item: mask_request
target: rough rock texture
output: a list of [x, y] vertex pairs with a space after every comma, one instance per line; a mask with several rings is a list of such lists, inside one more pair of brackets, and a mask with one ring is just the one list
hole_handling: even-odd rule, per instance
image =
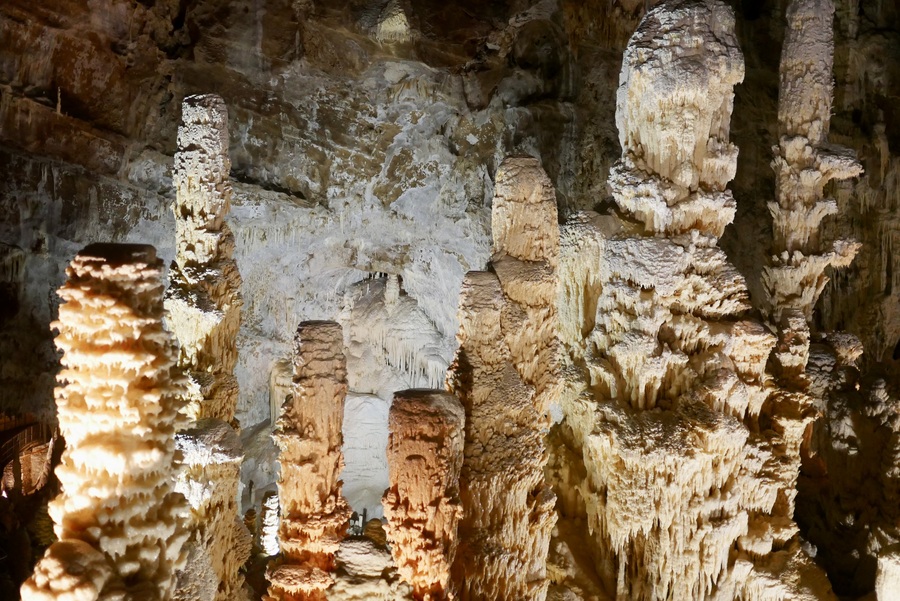
[[238, 433], [228, 424], [216, 418], [206, 418], [194, 422], [176, 434], [176, 445], [182, 456], [177, 475], [176, 490], [184, 495], [191, 509], [188, 524], [191, 534], [186, 545], [188, 560], [183, 570], [178, 575], [176, 598], [186, 601], [199, 601], [217, 599], [224, 601], [244, 598], [243, 586], [245, 577], [239, 572], [251, 553], [252, 536], [239, 516], [238, 495], [242, 454]]
[[60, 429], [67, 446], [56, 474], [64, 491], [49, 506], [59, 541], [50, 546], [31, 579], [22, 586], [24, 599], [43, 600], [57, 599], [84, 600], [107, 598], [113, 594], [124, 594], [128, 599], [171, 600], [177, 568], [184, 564], [182, 549], [187, 533], [183, 526], [184, 498], [173, 490], [174, 433], [179, 417], [179, 399], [184, 385], [175, 366], [175, 344], [162, 325], [162, 263], [151, 246], [96, 244], [82, 250], [67, 269], [68, 281], [58, 292], [64, 303], [60, 308], [56, 344], [63, 354], [56, 396]]
[[734, 15], [722, 2], [663, 2], [645, 16], [625, 51], [617, 99], [617, 123], [623, 148], [622, 160], [612, 168], [609, 183], [619, 212], [607, 215], [585, 213], [569, 221], [563, 231], [561, 334], [568, 353], [570, 385], [563, 397], [562, 452], [581, 456], [582, 464], [558, 466], [562, 516], [587, 520], [595, 566], [607, 595], [633, 599], [799, 599], [832, 598], [827, 581], [793, 540], [797, 526], [774, 510], [779, 492], [793, 484], [797, 472], [782, 464], [785, 442], [780, 433], [760, 427], [757, 418], [773, 387], [765, 365], [775, 340], [761, 324], [745, 317], [750, 304], [744, 280], [717, 246], [717, 240], [735, 213], [735, 201], [725, 187], [735, 172], [737, 150], [728, 139], [734, 87], [743, 77], [744, 65], [734, 32]]
[[556, 337], [556, 270], [559, 247], [559, 232], [553, 187], [536, 158], [530, 158], [506, 158], [497, 173], [492, 215], [493, 242], [492, 272], [470, 272], [464, 281], [460, 301], [460, 348], [448, 377], [448, 387], [460, 398], [466, 413], [466, 443], [460, 485], [463, 514], [459, 526], [460, 547], [453, 568], [453, 580], [461, 600], [510, 599], [543, 600], [547, 592], [546, 561], [551, 531], [556, 518], [553, 508], [555, 497], [543, 477], [546, 455], [543, 439], [550, 422], [549, 405], [558, 391], [558, 345]]
[[390, 486], [383, 497], [387, 535], [395, 565], [402, 579], [413, 588], [413, 599], [436, 601], [453, 598], [450, 586], [450, 570], [458, 547], [457, 526], [462, 509], [459, 500], [459, 479], [463, 458], [465, 411], [455, 396], [447, 392], [419, 389], [396, 392], [390, 411], [390, 436], [388, 446], [388, 463], [390, 471]]
[[244, 580], [239, 571], [248, 558], [253, 540], [239, 517], [238, 496], [242, 455], [240, 440], [231, 425], [237, 408], [238, 386], [233, 372], [237, 357], [236, 340], [240, 324], [241, 280], [233, 257], [234, 239], [224, 219], [230, 207], [231, 193], [227, 111], [223, 100], [215, 95], [199, 95], [186, 97], [182, 104], [182, 122], [179, 127], [173, 177], [176, 194], [174, 206], [176, 254], [169, 273], [169, 286], [165, 295], [166, 323], [179, 343], [179, 364], [190, 380], [183, 411], [193, 423], [189, 429], [178, 433], [178, 446], [183, 455], [178, 487], [191, 505], [189, 560], [179, 579], [177, 598], [196, 601], [229, 600], [239, 598]]
[[334, 559], [341, 540], [346, 533], [351, 511], [341, 492], [341, 483], [338, 477], [343, 465], [341, 428], [347, 384], [342, 330], [339, 324], [332, 322], [303, 322], [298, 327], [295, 342], [292, 396], [285, 402], [273, 437], [280, 450], [281, 475], [278, 484], [281, 512], [280, 541], [282, 557], [269, 565], [267, 576], [270, 583], [269, 594], [272, 599], [288, 601], [325, 600], [325, 590], [333, 583]]
[[179, 341], [179, 365], [189, 373], [192, 385], [185, 412], [192, 419], [215, 418], [229, 422], [233, 420], [237, 406], [238, 386], [233, 372], [238, 356], [236, 341], [239, 328], [242, 302], [240, 292], [241, 280], [234, 258], [234, 237], [224, 219], [230, 208], [232, 190], [229, 174], [231, 167], [228, 152], [228, 113], [222, 97], [214, 95], [198, 95], [185, 98], [182, 104], [182, 122], [179, 127], [173, 174], [176, 197], [174, 205], [176, 252], [170, 271], [165, 303], [167, 325]]
[[391, 553], [383, 545], [367, 538], [349, 538], [342, 541], [336, 555], [336, 568], [333, 585], [328, 592], [328, 600], [333, 601], [411, 601], [413, 598], [411, 589], [399, 576], [392, 560]]

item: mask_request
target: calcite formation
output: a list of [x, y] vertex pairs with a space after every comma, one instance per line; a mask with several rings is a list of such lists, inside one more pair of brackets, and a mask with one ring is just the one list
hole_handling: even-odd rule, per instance
[[789, 517], [773, 512], [780, 493], [797, 477], [782, 462], [785, 438], [759, 425], [757, 416], [774, 390], [765, 365], [776, 340], [762, 325], [745, 316], [750, 307], [745, 282], [718, 247], [718, 238], [735, 214], [735, 202], [726, 186], [736, 171], [737, 148], [728, 140], [734, 85], [743, 80], [744, 64], [734, 31], [734, 15], [723, 2], [664, 1], [645, 16], [625, 51], [617, 96], [617, 120], [623, 156], [610, 173], [609, 183], [618, 212], [606, 215], [584, 213], [569, 221], [563, 232], [561, 332], [574, 382], [578, 373], [584, 382], [565, 391], [562, 406], [574, 453], [582, 455], [583, 473], [569, 467], [576, 480], [563, 507], [581, 506], [592, 534], [590, 544], [599, 577], [608, 595], [636, 600], [829, 598], [828, 582], [796, 545], [786, 547], [798, 529]]
[[240, 440], [232, 425], [237, 404], [238, 387], [233, 371], [237, 358], [236, 339], [240, 323], [240, 277], [233, 257], [234, 241], [225, 219], [230, 206], [231, 189], [229, 170], [227, 109], [222, 99], [215, 95], [198, 95], [184, 98], [173, 177], [175, 189], [176, 255], [170, 270], [170, 285], [165, 294], [166, 322], [180, 344], [179, 365], [190, 379], [184, 412], [193, 422], [189, 429], [178, 433], [178, 445], [183, 457], [178, 486], [191, 505], [189, 560], [185, 571], [179, 575], [178, 598], [192, 601], [233, 600], [241, 593], [244, 579], [239, 570], [249, 556], [252, 539], [238, 515], [237, 497], [242, 456]]
[[49, 505], [58, 541], [51, 545], [22, 589], [22, 596], [29, 601], [115, 599], [171, 600], [177, 568], [184, 562], [182, 547], [187, 536], [182, 517], [186, 509], [183, 497], [174, 491], [173, 457], [183, 381], [176, 367], [176, 348], [170, 334], [163, 329], [162, 264], [152, 246], [96, 244], [84, 248], [67, 267], [67, 281], [58, 292], [63, 301], [59, 311], [57, 346], [63, 353], [56, 396], [60, 430], [67, 443], [62, 462], [55, 472], [64, 492]]
[[383, 498], [387, 535], [399, 575], [412, 587], [414, 600], [437, 601], [453, 598], [450, 588], [450, 570], [458, 547], [457, 526], [461, 511], [458, 486], [463, 457], [465, 412], [458, 399], [448, 392], [421, 389], [396, 392], [390, 411], [388, 457], [390, 485]]
[[317, 601], [325, 599], [325, 590], [333, 583], [334, 557], [346, 532], [351, 511], [341, 492], [340, 472], [343, 466], [343, 456], [341, 452], [344, 403], [347, 389], [342, 329], [336, 322], [302, 322], [297, 329], [294, 349], [292, 394], [285, 402], [273, 436], [280, 453], [281, 475], [277, 486], [281, 508], [281, 525], [279, 531], [281, 558], [269, 565], [269, 598], [280, 601]]
[[[776, 357], [784, 379], [797, 379], [804, 370], [808, 357], [809, 324], [817, 301], [827, 281], [826, 268], [848, 266], [856, 254], [860, 244], [848, 239], [827, 243], [822, 239], [821, 223], [824, 218], [837, 213], [837, 202], [824, 196], [824, 188], [830, 181], [847, 179], [859, 175], [862, 169], [852, 150], [828, 143], [833, 93], [833, 0], [794, 0], [787, 8], [787, 27], [781, 59], [778, 119], [780, 140], [775, 150], [776, 202], [769, 202], [774, 234], [771, 262], [763, 271], [763, 282], [768, 296], [770, 317], [781, 329], [781, 340]], [[802, 382], [795, 382], [795, 387], [802, 388]]]
[[466, 424], [464, 461], [459, 482], [463, 513], [459, 526], [460, 546], [451, 572], [460, 600], [512, 599], [541, 601], [547, 594], [546, 559], [554, 520], [555, 496], [543, 477], [546, 454], [543, 439], [549, 426], [549, 405], [559, 390], [558, 342], [556, 336], [556, 307], [559, 236], [554, 188], [536, 158], [507, 158], [498, 169], [492, 210], [493, 246], [492, 272], [469, 272], [464, 280], [460, 300], [459, 352], [448, 374], [448, 388], [458, 396], [465, 409]]
[[223, 99], [215, 95], [198, 95], [185, 98], [182, 107], [182, 122], [178, 130], [178, 146], [173, 173], [176, 196], [174, 207], [176, 232], [176, 256], [170, 270], [170, 284], [166, 294], [166, 323], [180, 341], [179, 364], [189, 372], [193, 384], [186, 411], [191, 419], [216, 418], [229, 422], [234, 419], [238, 390], [233, 372], [237, 357], [236, 337], [240, 326], [241, 280], [234, 258], [234, 238], [225, 220], [230, 207], [232, 188], [229, 178], [231, 165], [228, 153], [228, 115]]

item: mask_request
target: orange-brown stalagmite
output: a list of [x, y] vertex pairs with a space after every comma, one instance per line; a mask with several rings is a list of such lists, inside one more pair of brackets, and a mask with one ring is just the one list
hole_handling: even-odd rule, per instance
[[465, 413], [457, 398], [448, 392], [422, 389], [397, 392], [390, 410], [388, 456], [390, 486], [383, 498], [384, 513], [387, 521], [387, 536], [392, 546], [392, 554], [401, 578], [411, 585], [414, 598], [419, 601], [440, 601], [452, 598], [450, 588], [450, 570], [458, 545], [457, 526], [461, 510], [458, 495], [458, 484], [463, 455]]
[[341, 491], [340, 473], [343, 467], [343, 456], [341, 451], [344, 402], [347, 390], [342, 328], [337, 323], [309, 321], [299, 324], [294, 343], [292, 395], [285, 400], [273, 437], [280, 450], [281, 475], [278, 484], [281, 512], [280, 541], [282, 557], [270, 565], [268, 572], [270, 598], [281, 601], [317, 601], [325, 599], [325, 590], [333, 583], [334, 556], [346, 532], [351, 511]]

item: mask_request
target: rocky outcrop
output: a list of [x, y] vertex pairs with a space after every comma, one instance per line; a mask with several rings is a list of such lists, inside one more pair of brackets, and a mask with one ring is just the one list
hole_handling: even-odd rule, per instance
[[187, 96], [182, 105], [182, 123], [178, 130], [178, 149], [174, 164], [176, 254], [170, 270], [165, 302], [167, 324], [180, 344], [178, 363], [191, 381], [185, 397], [184, 412], [194, 422], [177, 436], [183, 459], [177, 486], [191, 505], [189, 557], [185, 570], [179, 574], [178, 598], [193, 601], [233, 600], [241, 595], [244, 579], [239, 571], [249, 556], [253, 539], [239, 517], [238, 492], [242, 456], [240, 438], [229, 422], [233, 421], [237, 405], [238, 386], [233, 371], [238, 356], [236, 340], [240, 324], [241, 282], [233, 256], [235, 242], [225, 219], [230, 207], [231, 193], [227, 113], [223, 99], [214, 95]]
[[412, 587], [414, 599], [436, 601], [453, 598], [450, 582], [450, 568], [454, 560], [458, 544], [457, 526], [461, 511], [458, 486], [463, 453], [465, 413], [457, 398], [448, 392], [418, 389], [396, 392], [390, 411], [388, 462], [390, 473], [390, 485], [383, 498], [387, 534], [394, 562], [402, 579]]
[[555, 297], [559, 237], [554, 189], [535, 158], [514, 158], [505, 160], [497, 173], [492, 214], [493, 241], [492, 272], [469, 272], [464, 281], [460, 301], [459, 351], [448, 375], [448, 388], [458, 396], [465, 408], [466, 440], [460, 486], [463, 514], [459, 526], [460, 547], [453, 568], [453, 580], [461, 600], [509, 599], [542, 600], [547, 594], [546, 559], [554, 520], [554, 495], [542, 476], [546, 458], [543, 437], [549, 425], [549, 404], [558, 390], [558, 374]]
[[55, 472], [64, 491], [49, 506], [59, 541], [51, 545], [22, 590], [23, 598], [32, 600], [112, 598], [115, 594], [161, 601], [173, 598], [176, 571], [184, 562], [182, 546], [187, 536], [182, 520], [185, 499], [173, 490], [173, 460], [180, 399], [184, 384], [175, 365], [175, 344], [163, 327], [162, 264], [151, 246], [97, 244], [86, 247], [75, 257], [67, 271], [68, 281], [58, 292], [64, 303], [60, 308], [56, 344], [64, 354], [56, 396], [60, 430], [67, 443], [62, 462]]
[[303, 322], [298, 327], [295, 339], [292, 394], [285, 402], [273, 436], [280, 453], [281, 475], [278, 484], [278, 494], [281, 507], [281, 523], [279, 531], [281, 558], [270, 564], [267, 574], [270, 599], [282, 601], [317, 601], [325, 599], [325, 591], [333, 582], [335, 555], [346, 532], [351, 511], [341, 492], [340, 472], [344, 464], [341, 451], [344, 402], [347, 390], [342, 328], [335, 322]]

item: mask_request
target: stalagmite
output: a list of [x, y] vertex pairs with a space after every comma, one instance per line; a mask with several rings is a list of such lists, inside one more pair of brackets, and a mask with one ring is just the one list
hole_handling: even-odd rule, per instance
[[59, 542], [52, 544], [21, 591], [28, 601], [115, 599], [171, 600], [177, 568], [183, 564], [182, 546], [187, 535], [183, 525], [184, 499], [173, 490], [173, 458], [182, 382], [175, 364], [176, 345], [162, 326], [162, 264], [152, 246], [93, 244], [80, 251], [67, 270], [68, 281], [58, 292], [64, 303], [60, 307], [56, 345], [64, 353], [56, 396], [60, 430], [67, 443], [62, 463], [55, 471], [64, 492], [49, 505]]
[[214, 95], [199, 95], [186, 97], [182, 106], [182, 123], [178, 131], [178, 143], [173, 176], [176, 192], [174, 210], [176, 218], [176, 256], [170, 271], [170, 285], [166, 292], [166, 323], [180, 343], [179, 364], [189, 372], [192, 384], [186, 412], [191, 419], [217, 418], [229, 423], [234, 419], [238, 390], [233, 371], [237, 358], [236, 339], [240, 324], [241, 280], [233, 257], [234, 238], [225, 220], [231, 202], [230, 163], [228, 152], [228, 115], [223, 99]]
[[548, 405], [558, 392], [559, 378], [556, 332], [556, 273], [559, 245], [555, 191], [536, 158], [509, 158], [498, 169], [492, 215], [494, 272], [469, 272], [463, 283], [460, 301], [459, 351], [448, 375], [448, 387], [460, 398], [466, 413], [466, 444], [460, 486], [463, 514], [459, 526], [460, 547], [451, 572], [461, 600], [543, 600], [547, 594], [546, 559], [555, 516], [553, 509], [555, 497], [542, 476], [546, 458], [543, 438], [549, 426]]
[[387, 538], [391, 542], [394, 561], [401, 576], [413, 589], [414, 599], [436, 601], [453, 598], [450, 589], [450, 569], [458, 546], [457, 528], [460, 512], [458, 484], [463, 455], [465, 413], [457, 398], [448, 392], [426, 390], [409, 390], [396, 393], [390, 411], [390, 437], [388, 447], [388, 459], [391, 484], [384, 497], [384, 514], [387, 521]]
[[736, 204], [726, 186], [736, 172], [737, 149], [729, 140], [734, 86], [744, 78], [744, 62], [735, 37], [733, 12], [722, 1], [664, 1], [647, 13], [624, 52], [616, 114], [623, 157], [611, 170], [609, 184], [619, 212], [607, 215], [584, 213], [569, 221], [562, 233], [561, 339], [567, 350], [567, 370], [572, 382], [561, 399], [572, 451], [581, 453], [583, 465], [577, 500], [588, 521], [593, 558], [607, 594], [615, 598], [651, 601], [669, 599], [828, 599], [831, 594], [825, 577], [796, 545], [780, 551], [798, 530], [789, 517], [772, 516], [778, 494], [792, 477], [782, 462], [784, 438], [757, 426], [759, 412], [774, 390], [765, 365], [776, 339], [760, 324], [745, 316], [750, 307], [745, 282], [718, 246], [718, 238], [734, 217]]
[[165, 295], [166, 323], [180, 343], [179, 364], [191, 381], [184, 411], [194, 424], [178, 434], [178, 446], [184, 456], [177, 489], [185, 495], [191, 507], [189, 558], [185, 570], [179, 574], [178, 598], [187, 601], [230, 601], [240, 595], [245, 581], [239, 571], [249, 556], [253, 539], [238, 515], [238, 490], [242, 453], [240, 439], [233, 426], [238, 390], [233, 370], [237, 359], [236, 339], [240, 324], [241, 282], [233, 256], [234, 239], [224, 219], [230, 207], [231, 188], [229, 173], [227, 111], [222, 99], [214, 95], [200, 95], [184, 98], [173, 177], [175, 186], [176, 255], [170, 270], [170, 285]]
[[316, 601], [325, 599], [325, 590], [333, 583], [334, 557], [347, 529], [351, 511], [341, 492], [340, 472], [344, 465], [341, 451], [344, 402], [347, 389], [342, 329], [336, 322], [301, 322], [295, 337], [292, 396], [285, 401], [273, 438], [280, 450], [281, 475], [278, 484], [281, 512], [280, 541], [282, 558], [270, 565], [267, 573], [270, 599], [288, 601]]

